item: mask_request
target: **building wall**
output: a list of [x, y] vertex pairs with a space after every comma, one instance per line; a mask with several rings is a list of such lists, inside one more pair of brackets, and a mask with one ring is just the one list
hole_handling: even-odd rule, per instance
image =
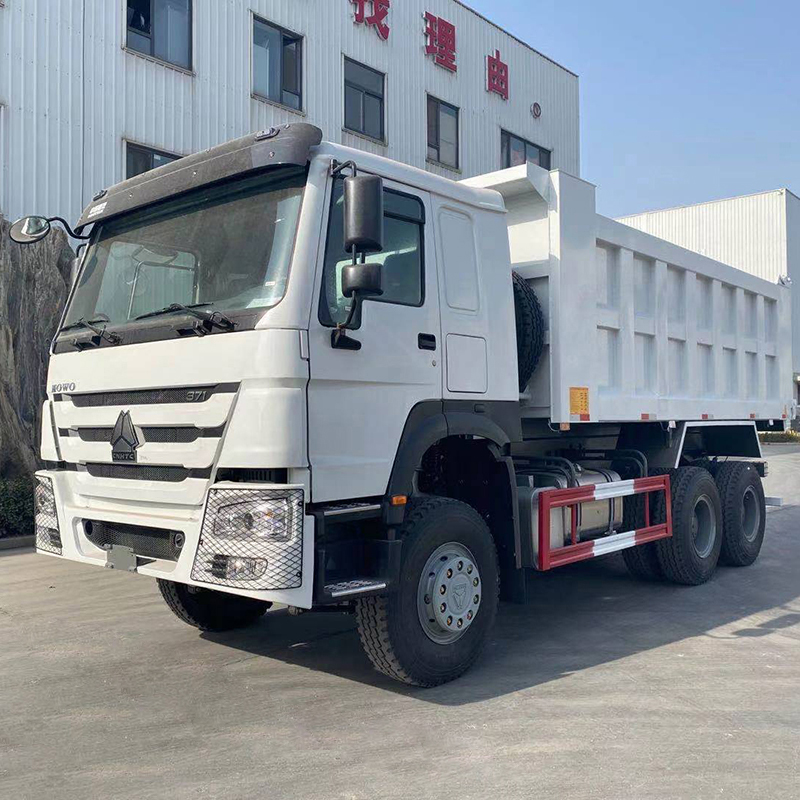
[[618, 221], [773, 282], [787, 275], [793, 280], [792, 305], [793, 371], [800, 374], [800, 200], [786, 188], [758, 194], [624, 217]]
[[[458, 179], [500, 168], [500, 128], [552, 150], [552, 166], [579, 175], [579, 98], [577, 77], [478, 16], [456, 0], [395, 0], [390, 10], [390, 39], [384, 42], [371, 27], [354, 24], [351, 0], [193, 0], [193, 64], [191, 73], [125, 50], [125, 0], [5, 0], [0, 12], [0, 209], [10, 219], [26, 213], [60, 214], [73, 221], [95, 192], [124, 179], [125, 140], [182, 155], [273, 125], [305, 120], [321, 126], [327, 139], [366, 149]], [[251, 75], [252, 14], [304, 36], [304, 111], [300, 114], [253, 97]], [[385, 146], [344, 131], [343, 71], [345, 55], [387, 74]], [[460, 108], [460, 172], [426, 162], [426, 93]], [[456, 24], [458, 73], [452, 74], [425, 55], [424, 14], [427, 10]], [[510, 101], [486, 92], [486, 57], [498, 48], [510, 71]], [[530, 111], [535, 101], [543, 108], [539, 120]]]

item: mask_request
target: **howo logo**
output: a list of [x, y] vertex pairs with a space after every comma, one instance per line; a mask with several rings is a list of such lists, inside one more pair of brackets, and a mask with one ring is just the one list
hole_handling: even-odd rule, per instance
[[123, 410], [120, 414], [116, 422], [111, 436], [112, 454], [112, 460], [116, 462], [137, 462], [137, 455], [136, 451], [140, 444], [134, 427], [129, 412]]

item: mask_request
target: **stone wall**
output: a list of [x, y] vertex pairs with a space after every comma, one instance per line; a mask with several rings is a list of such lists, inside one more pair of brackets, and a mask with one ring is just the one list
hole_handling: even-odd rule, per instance
[[49, 347], [61, 314], [68, 288], [71, 261], [74, 256], [65, 233], [54, 225], [52, 233], [41, 243], [22, 247], [12, 242], [7, 234], [11, 225], [0, 216], [0, 479], [26, 475], [36, 469], [38, 464], [41, 409], [45, 393]]

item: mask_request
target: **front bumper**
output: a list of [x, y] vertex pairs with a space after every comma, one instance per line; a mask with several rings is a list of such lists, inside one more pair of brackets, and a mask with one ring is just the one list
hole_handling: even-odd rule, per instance
[[[95, 566], [125, 568], [140, 574], [302, 608], [312, 608], [314, 565], [314, 518], [305, 514], [306, 487], [299, 485], [217, 483], [209, 486], [201, 506], [158, 506], [142, 501], [89, 499], [73, 491], [74, 472], [44, 469], [36, 473], [41, 485], [51, 481], [60, 547], [47, 546], [54, 541], [52, 517], [42, 513], [37, 504], [37, 552]], [[220, 539], [214, 524], [223, 502], [246, 502], [256, 496], [285, 507], [289, 523], [276, 540], [267, 541], [243, 535]], [[125, 540], [133, 549], [135, 558], [130, 557], [130, 549], [96, 543], [98, 529], [115, 527], [140, 533]], [[148, 555], [139, 555], [136, 544], [149, 529], [169, 533], [162, 555], [155, 549], [142, 548]], [[236, 565], [255, 565], [262, 570], [256, 577], [233, 578], [224, 569], [227, 558], [236, 559]]]

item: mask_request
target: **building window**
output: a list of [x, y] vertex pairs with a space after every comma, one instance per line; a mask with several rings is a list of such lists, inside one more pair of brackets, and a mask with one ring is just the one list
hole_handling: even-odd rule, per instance
[[136, 176], [179, 159], [179, 156], [139, 145], [130, 143], [126, 143], [126, 178], [129, 179]]
[[455, 169], [459, 167], [459, 109], [428, 95], [427, 108], [428, 158], [447, 166]]
[[191, 68], [191, 0], [127, 0], [127, 44], [128, 48], [178, 66], [187, 70]]
[[[367, 257], [368, 263], [380, 263], [382, 267], [382, 282], [383, 294], [369, 301], [422, 307], [424, 300], [424, 208], [420, 199], [414, 196], [386, 189], [384, 193], [384, 246], [382, 251]], [[319, 321], [326, 326], [334, 326], [344, 322], [348, 316], [352, 299], [344, 296], [341, 290], [341, 274], [344, 267], [352, 263], [352, 255], [344, 250], [343, 180], [337, 180], [333, 192], [319, 310]], [[356, 317], [356, 327], [361, 321]]]
[[505, 131], [501, 132], [501, 160], [502, 168], [517, 166], [529, 162], [536, 164], [547, 170], [551, 169], [551, 151], [543, 148]]
[[345, 128], [382, 141], [384, 140], [384, 92], [385, 78], [384, 74], [345, 58]]
[[256, 18], [255, 17], [253, 35], [253, 90], [256, 95], [297, 110], [302, 110], [302, 38], [283, 29]]

